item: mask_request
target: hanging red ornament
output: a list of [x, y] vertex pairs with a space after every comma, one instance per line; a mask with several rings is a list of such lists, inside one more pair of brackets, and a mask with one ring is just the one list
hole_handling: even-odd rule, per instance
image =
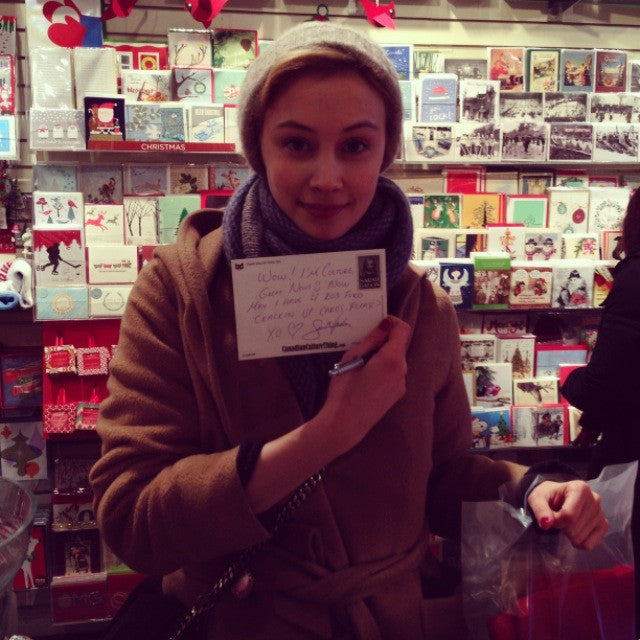
[[384, 5], [368, 0], [360, 0], [361, 3], [364, 9], [367, 20], [376, 27], [386, 27], [392, 29], [397, 29], [393, 19], [396, 15], [395, 10], [395, 5], [394, 1]]

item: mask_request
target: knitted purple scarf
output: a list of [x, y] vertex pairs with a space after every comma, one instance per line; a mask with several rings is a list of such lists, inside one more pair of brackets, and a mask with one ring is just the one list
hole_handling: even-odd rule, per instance
[[[255, 174], [234, 195], [227, 206], [222, 222], [224, 250], [227, 260], [271, 256], [384, 248], [386, 252], [387, 286], [390, 290], [399, 280], [411, 256], [413, 232], [409, 204], [403, 193], [393, 181], [384, 177], [379, 178], [377, 190], [371, 205], [360, 221], [342, 237], [332, 240], [319, 240], [311, 237], [298, 228], [278, 206], [270, 193], [266, 180]], [[329, 365], [339, 359], [337, 353], [289, 356], [278, 358], [294, 389], [305, 419], [310, 418], [321, 406], [326, 393]]]

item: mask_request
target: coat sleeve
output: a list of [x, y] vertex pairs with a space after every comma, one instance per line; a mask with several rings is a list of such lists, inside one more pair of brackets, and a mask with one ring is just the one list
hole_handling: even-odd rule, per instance
[[462, 374], [459, 328], [455, 311], [449, 302], [444, 320], [447, 327], [446, 336], [447, 351], [450, 355], [448, 369], [436, 398], [434, 418], [433, 468], [429, 483], [427, 513], [430, 529], [436, 534], [453, 539], [459, 539], [461, 527], [461, 506], [463, 501], [495, 500], [499, 498], [499, 487], [505, 483], [519, 481], [526, 471], [526, 467], [506, 461], [495, 461], [484, 455], [471, 452], [472, 441], [471, 414]]
[[102, 455], [91, 471], [90, 478], [100, 530], [108, 546], [129, 566], [145, 573], [167, 573], [187, 564], [213, 561], [266, 538], [268, 534], [252, 513], [236, 470], [237, 449], [225, 442], [213, 400], [204, 403], [201, 397], [196, 398], [194, 380], [199, 375], [192, 358], [186, 358], [179, 325], [183, 305], [176, 291], [168, 268], [156, 258], [143, 269], [130, 296], [122, 322], [117, 352], [111, 364], [107, 398], [102, 402], [97, 430], [102, 442]]

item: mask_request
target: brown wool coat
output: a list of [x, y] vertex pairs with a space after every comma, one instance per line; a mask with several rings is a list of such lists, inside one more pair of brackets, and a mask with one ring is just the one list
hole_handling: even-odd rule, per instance
[[165, 589], [188, 601], [221, 573], [227, 554], [266, 540], [254, 563], [255, 589], [242, 601], [228, 595], [216, 609], [209, 637], [219, 639], [393, 638], [414, 639], [428, 637], [423, 614], [420, 574], [427, 530], [448, 536], [458, 535], [461, 499], [496, 499], [499, 485], [520, 475], [522, 468], [467, 453], [471, 443], [470, 412], [462, 380], [457, 318], [446, 293], [409, 268], [389, 297], [389, 311], [407, 321], [414, 329], [407, 355], [409, 373], [406, 394], [358, 446], [329, 465], [321, 486], [296, 513], [295, 521], [273, 541], [249, 507], [235, 468], [238, 444], [247, 439], [273, 439], [303, 422], [294, 394], [275, 359], [239, 362], [236, 355], [232, 290], [228, 265], [222, 255], [220, 230], [213, 231], [211, 211], [192, 214], [182, 226], [177, 243], [157, 249], [156, 258], [143, 269], [130, 296], [109, 381], [109, 397], [102, 403], [98, 431], [102, 441], [102, 457], [92, 469], [91, 480], [100, 527], [108, 546], [129, 565], [143, 572], [165, 574]]

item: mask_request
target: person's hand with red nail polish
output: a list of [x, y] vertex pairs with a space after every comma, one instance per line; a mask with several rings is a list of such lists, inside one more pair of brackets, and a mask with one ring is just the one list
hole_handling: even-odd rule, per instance
[[587, 483], [581, 480], [572, 480], [567, 482], [544, 481], [535, 487], [528, 496], [528, 504], [542, 530], [547, 531], [553, 528], [561, 530], [569, 539], [573, 546], [580, 549], [591, 550], [597, 546], [608, 530], [608, 523], [600, 506], [600, 497], [590, 489]]

